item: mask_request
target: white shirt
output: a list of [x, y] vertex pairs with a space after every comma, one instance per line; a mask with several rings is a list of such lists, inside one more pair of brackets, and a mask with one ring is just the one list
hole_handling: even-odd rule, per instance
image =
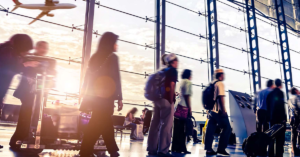
[[185, 101], [184, 96], [186, 95], [191, 96], [192, 94], [192, 82], [188, 79], [183, 79], [182, 81], [181, 79], [180, 86], [180, 99], [175, 100], [178, 101], [178, 105], [179, 103], [182, 107], [183, 106], [187, 107], [187, 103]]

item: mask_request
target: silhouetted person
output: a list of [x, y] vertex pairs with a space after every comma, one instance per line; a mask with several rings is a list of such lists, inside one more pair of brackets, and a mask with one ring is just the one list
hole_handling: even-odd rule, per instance
[[82, 111], [92, 111], [92, 116], [86, 129], [84, 135], [80, 151], [78, 156], [83, 157], [88, 157], [93, 156], [94, 145], [101, 135], [102, 135], [108, 151], [111, 157], [115, 157], [119, 156], [119, 149], [116, 143], [114, 135], [114, 129], [112, 120], [111, 116], [113, 115], [114, 109], [114, 101], [118, 99], [118, 111], [122, 110], [123, 105], [122, 100], [122, 94], [120, 74], [118, 56], [113, 52], [117, 52], [117, 44], [118, 36], [110, 32], [105, 32], [101, 38], [96, 53], [90, 58], [88, 69], [86, 74], [82, 91], [84, 95], [82, 103], [80, 109]]
[[35, 67], [40, 63], [34, 61], [24, 62], [23, 57], [29, 53], [29, 52], [33, 47], [33, 42], [31, 38], [28, 35], [24, 34], [16, 34], [10, 38], [10, 40], [4, 43], [0, 44], [0, 79], [1, 77], [0, 86], [0, 109], [2, 109], [3, 105], [4, 98], [12, 80], [15, 75], [21, 72], [22, 72], [25, 67]]
[[256, 126], [257, 132], [264, 132], [269, 129], [268, 115], [267, 108], [267, 97], [272, 90], [273, 90], [274, 86], [273, 80], [268, 80], [267, 83], [267, 88], [258, 92], [256, 100], [257, 105], [256, 105], [258, 109], [257, 110], [256, 114], [257, 128]]
[[294, 87], [290, 90], [290, 91], [293, 96], [290, 98], [289, 103], [290, 122], [291, 127], [291, 132], [292, 152], [295, 156], [300, 154], [298, 153], [300, 153], [297, 147], [296, 148], [296, 144], [300, 145], [300, 138], [299, 134], [297, 130], [300, 123], [300, 94], [299, 90]]
[[[172, 152], [182, 153], [187, 154], [191, 154], [191, 152], [188, 152], [186, 146], [186, 139], [187, 135], [186, 130], [186, 119], [182, 119], [175, 117], [174, 118], [174, 125], [172, 143]], [[180, 100], [177, 104], [188, 108], [188, 117], [191, 117], [192, 115], [191, 103], [192, 89], [192, 81], [191, 83], [192, 75], [192, 71], [187, 69], [185, 69], [182, 75], [182, 79], [180, 83], [180, 99], [177, 99], [177, 101]]]
[[158, 100], [154, 102], [154, 113], [153, 118], [151, 122], [148, 139], [148, 143], [147, 150], [149, 155], [170, 156], [174, 156], [169, 153], [169, 149], [171, 142], [172, 130], [174, 113], [175, 93], [175, 88], [178, 77], [177, 69], [178, 67], [178, 60], [175, 54], [172, 53], [165, 56], [165, 63], [168, 63], [168, 67], [164, 69], [165, 73], [165, 94], [162, 99]]
[[270, 127], [271, 127], [276, 124], [280, 124], [284, 125], [284, 127], [283, 131], [278, 132], [275, 138], [276, 142], [276, 146], [275, 151], [276, 149], [276, 156], [274, 153], [274, 145], [272, 141], [269, 147], [269, 156], [271, 157], [275, 156], [278, 157], [282, 157], [284, 152], [285, 133], [286, 129], [286, 124], [287, 118], [284, 100], [284, 94], [281, 90], [282, 86], [282, 83], [280, 79], [276, 79], [275, 82], [276, 88], [269, 94], [267, 99], [268, 111], [270, 118]]
[[[35, 83], [36, 75], [43, 72], [43, 70], [40, 65], [37, 67], [28, 67], [23, 69], [22, 73], [22, 77], [18, 87], [17, 88], [14, 93], [13, 96], [19, 99], [21, 99], [20, 100], [22, 104], [20, 109], [18, 123], [15, 132], [12, 137], [10, 141], [10, 145], [11, 147], [15, 147], [18, 140], [24, 140], [27, 136], [28, 138], [30, 128], [32, 113], [32, 109], [34, 105], [35, 92]], [[37, 56], [41, 57], [40, 62], [42, 59], [42, 57], [45, 62], [48, 59], [44, 56], [48, 54], [48, 43], [44, 41], [38, 41], [35, 47], [35, 52], [31, 55], [26, 56], [23, 60], [28, 60], [32, 56]], [[50, 62], [54, 62], [51, 66], [53, 66], [51, 68], [47, 69], [47, 74], [55, 74], [54, 68], [55, 68], [55, 60], [51, 59]], [[33, 125], [37, 126], [38, 116], [39, 115], [36, 115], [33, 120]], [[35, 115], [39, 113], [39, 105], [36, 105], [35, 111]], [[40, 102], [37, 100], [40, 98], [37, 98], [36, 102]]]
[[[225, 150], [228, 144], [231, 132], [231, 127], [229, 121], [228, 116], [225, 105], [225, 90], [223, 82], [225, 78], [224, 73], [222, 69], [217, 69], [215, 72], [215, 80], [211, 83], [213, 84], [214, 82], [215, 86], [214, 99], [217, 102], [214, 106], [213, 110], [208, 113], [208, 120], [206, 128], [205, 145], [206, 155], [217, 155], [217, 153], [224, 155], [229, 155]], [[217, 125], [222, 129], [220, 136], [218, 148], [216, 153], [212, 148], [212, 145], [214, 137], [214, 135]]]
[[125, 127], [129, 127], [131, 128], [131, 132], [130, 137], [131, 139], [136, 140], [137, 138], [135, 134], [135, 133], [137, 126], [134, 122], [135, 122], [135, 118], [134, 116], [137, 112], [138, 111], [137, 108], [133, 107], [135, 108], [133, 108], [127, 113], [125, 118], [124, 125]]

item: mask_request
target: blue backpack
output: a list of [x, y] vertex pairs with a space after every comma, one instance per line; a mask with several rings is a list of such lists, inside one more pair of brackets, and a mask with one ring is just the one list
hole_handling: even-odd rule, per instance
[[158, 71], [154, 74], [150, 75], [146, 83], [144, 97], [145, 95], [145, 98], [151, 101], [154, 101], [159, 100], [163, 98], [166, 92], [165, 90], [165, 86], [166, 72], [169, 68], [167, 68], [160, 71]]

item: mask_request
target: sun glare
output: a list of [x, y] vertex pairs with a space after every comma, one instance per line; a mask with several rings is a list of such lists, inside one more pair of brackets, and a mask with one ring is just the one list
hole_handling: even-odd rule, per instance
[[77, 70], [65, 69], [61, 67], [58, 67], [57, 70], [58, 74], [57, 72], [56, 85], [56, 89], [60, 91], [61, 92], [73, 93], [77, 93], [79, 90], [79, 85], [80, 79], [79, 72]]

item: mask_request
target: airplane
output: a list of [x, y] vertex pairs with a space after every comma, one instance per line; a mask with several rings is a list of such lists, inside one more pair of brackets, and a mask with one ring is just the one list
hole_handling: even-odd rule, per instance
[[15, 6], [12, 12], [16, 10], [17, 8], [32, 9], [37, 9], [42, 11], [33, 21], [29, 23], [29, 25], [35, 22], [39, 19], [46, 15], [46, 16], [53, 17], [54, 17], [54, 14], [49, 13], [53, 10], [62, 9], [71, 9], [76, 7], [76, 5], [68, 3], [59, 3], [59, 1], [49, 0], [45, 0], [45, 4], [23, 4], [18, 1], [20, 0], [13, 0], [13, 1], [15, 4]]

